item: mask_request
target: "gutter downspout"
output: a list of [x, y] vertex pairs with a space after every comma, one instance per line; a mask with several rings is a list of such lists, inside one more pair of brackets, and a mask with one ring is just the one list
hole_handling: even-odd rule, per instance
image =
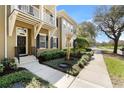
[[6, 52], [4, 54], [6, 55], [4, 55], [6, 59], [7, 57], [7, 5], [5, 5], [5, 39], [4, 37], [5, 43], [5, 48], [4, 52]]

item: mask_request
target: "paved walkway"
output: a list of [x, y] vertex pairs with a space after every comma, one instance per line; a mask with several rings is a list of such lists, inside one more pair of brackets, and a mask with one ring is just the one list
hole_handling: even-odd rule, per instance
[[19, 65], [21, 67], [23, 67], [27, 69], [38, 76], [48, 81], [55, 86], [61, 88], [89, 88], [108, 87], [112, 87], [111, 81], [108, 74], [105, 63], [104, 62], [103, 57], [100, 51], [97, 51], [94, 56], [93, 59], [88, 66], [87, 66], [81, 71], [77, 77], [74, 77], [72, 76], [59, 71], [51, 68], [47, 66], [40, 64], [37, 62], [32, 62]]
[[94, 55], [92, 60], [89, 65], [84, 68], [79, 74], [76, 78], [74, 82], [72, 83], [70, 87], [83, 87], [88, 88], [95, 87], [93, 88], [98, 87], [106, 87], [104, 88], [108, 87], [112, 87], [112, 85], [111, 81], [109, 77], [109, 75], [107, 71], [106, 66], [104, 62], [103, 55], [102, 55], [100, 50], [97, 50]]
[[68, 88], [66, 87], [70, 86], [70, 84], [74, 81], [75, 77], [72, 76], [59, 71], [51, 68], [47, 66], [40, 64], [37, 62], [28, 62], [30, 63], [26, 63], [19, 65], [19, 67], [23, 67], [27, 69], [31, 72], [45, 80], [49, 82], [55, 86], [59, 88]]

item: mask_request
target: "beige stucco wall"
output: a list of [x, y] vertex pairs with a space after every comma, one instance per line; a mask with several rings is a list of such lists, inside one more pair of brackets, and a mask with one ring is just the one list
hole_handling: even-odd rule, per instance
[[4, 34], [4, 32], [5, 28], [4, 30], [5, 23], [5, 19], [4, 21], [5, 17], [5, 6], [1, 5], [0, 6], [0, 59], [3, 58], [4, 58], [4, 46], [5, 48], [4, 43], [4, 37], [5, 39]]
[[[31, 36], [28, 36], [32, 39], [30, 40], [32, 41], [28, 40], [30, 43], [31, 47], [37, 46], [36, 45], [36, 40], [34, 39], [34, 35], [33, 26], [29, 24], [19, 21], [16, 21], [14, 29], [12, 36], [8, 36], [8, 48], [7, 46], [8, 50], [8, 57], [12, 57], [11, 58], [15, 56], [15, 50], [14, 49], [16, 45], [16, 27], [22, 27], [30, 29], [27, 31], [31, 31], [29, 32]], [[29, 48], [29, 47], [28, 46], [28, 48]]]

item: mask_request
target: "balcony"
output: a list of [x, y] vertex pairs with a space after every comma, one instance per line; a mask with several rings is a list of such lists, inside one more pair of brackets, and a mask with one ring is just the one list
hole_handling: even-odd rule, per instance
[[11, 7], [13, 9], [11, 11], [15, 10], [14, 9], [18, 10], [27, 14], [29, 14], [39, 19], [41, 19], [41, 15], [40, 17], [41, 13], [40, 11], [37, 7], [30, 5], [15, 5]]
[[51, 14], [49, 14], [44, 12], [43, 21], [47, 23], [52, 26], [55, 26], [55, 16]]
[[44, 6], [38, 6], [38, 7], [30, 5], [11, 5], [11, 12], [9, 18], [9, 36], [12, 36], [13, 31], [16, 20], [26, 23], [30, 24], [34, 26], [34, 30], [37, 30], [34, 32], [36, 32], [34, 36], [36, 38], [37, 35], [41, 28], [41, 27], [45, 29], [51, 30], [55, 29], [56, 25], [56, 21], [55, 18], [56, 20], [55, 12], [47, 13], [43, 10], [45, 9]]

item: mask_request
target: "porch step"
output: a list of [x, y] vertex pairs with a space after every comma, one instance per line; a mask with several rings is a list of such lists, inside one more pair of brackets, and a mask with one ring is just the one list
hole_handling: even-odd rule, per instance
[[20, 64], [24, 64], [32, 62], [38, 62], [38, 60], [35, 56], [32, 55], [28, 56], [20, 57]]

